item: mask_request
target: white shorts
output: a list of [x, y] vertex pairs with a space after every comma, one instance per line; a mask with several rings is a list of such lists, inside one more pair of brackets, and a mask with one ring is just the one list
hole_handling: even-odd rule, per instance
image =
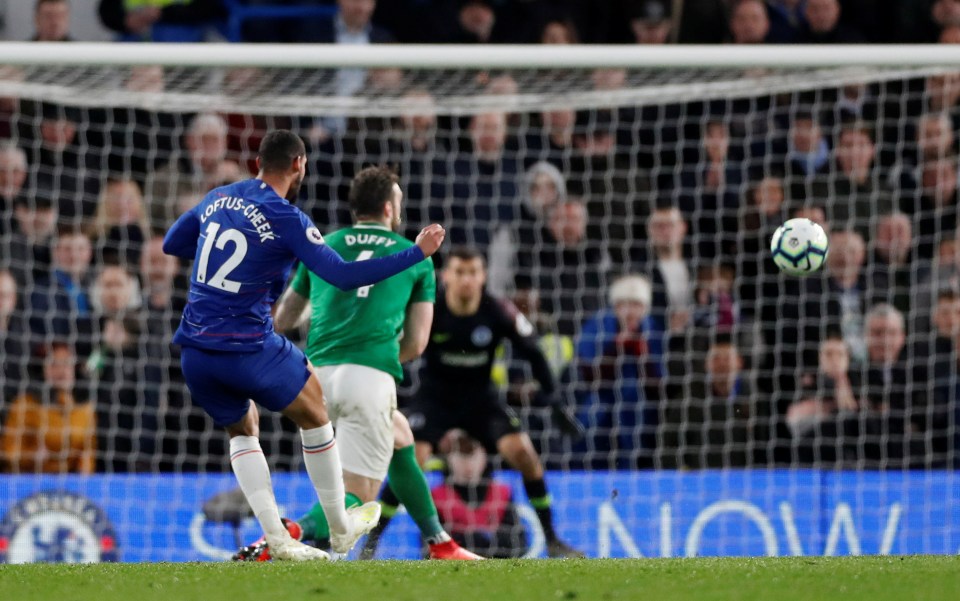
[[376, 480], [384, 480], [394, 451], [393, 414], [397, 405], [396, 382], [392, 376], [380, 370], [355, 364], [340, 364], [313, 368], [322, 386], [329, 416], [336, 429], [337, 444], [344, 471]]

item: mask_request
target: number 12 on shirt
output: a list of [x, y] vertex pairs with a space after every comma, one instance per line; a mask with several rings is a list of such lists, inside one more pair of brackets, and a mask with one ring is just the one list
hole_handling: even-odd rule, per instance
[[[227, 229], [218, 235], [221, 225], [212, 221], [207, 227], [204, 241], [197, 268], [197, 281], [228, 292], [237, 293], [242, 283], [225, 278], [238, 267], [247, 253], [248, 245], [246, 238], [241, 232], [235, 229]], [[207, 281], [207, 273], [209, 257], [213, 246], [223, 251], [228, 242], [233, 242], [235, 246], [232, 255], [227, 258], [209, 281]]]

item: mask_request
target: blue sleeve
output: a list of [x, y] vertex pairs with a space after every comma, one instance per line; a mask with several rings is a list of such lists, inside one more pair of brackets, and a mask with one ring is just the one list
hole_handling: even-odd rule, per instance
[[401, 272], [425, 259], [424, 255], [419, 246], [414, 246], [398, 253], [365, 261], [347, 262], [342, 259], [339, 254], [325, 244], [319, 231], [301, 211], [295, 209], [299, 215], [294, 218], [285, 217], [277, 221], [281, 237], [286, 243], [288, 249], [311, 271], [330, 284], [342, 290], [349, 290], [377, 283]]
[[200, 222], [194, 210], [190, 210], [181, 215], [164, 236], [163, 249], [164, 253], [185, 259], [193, 259], [196, 255], [200, 231]]

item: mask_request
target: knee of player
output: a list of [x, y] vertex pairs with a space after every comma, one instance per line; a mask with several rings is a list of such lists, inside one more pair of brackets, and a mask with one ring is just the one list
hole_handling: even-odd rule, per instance
[[414, 444], [414, 436], [411, 428], [405, 416], [398, 411], [393, 411], [393, 418], [394, 445], [396, 449], [404, 448]]
[[226, 428], [227, 433], [231, 438], [241, 436], [259, 437], [259, 427], [257, 423], [249, 420], [244, 420]]
[[498, 443], [498, 450], [503, 457], [518, 468], [533, 468], [540, 465], [539, 457], [532, 445], [521, 435], [512, 435], [502, 438]]

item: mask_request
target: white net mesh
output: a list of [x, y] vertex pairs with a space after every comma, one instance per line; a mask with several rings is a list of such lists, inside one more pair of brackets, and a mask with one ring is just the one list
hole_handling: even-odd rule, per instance
[[[505, 401], [517, 406], [550, 472], [559, 530], [592, 555], [772, 554], [880, 552], [955, 552], [958, 543], [957, 486], [950, 468], [957, 465], [957, 338], [960, 327], [957, 228], [957, 133], [960, 77], [941, 68], [498, 70], [79, 67], [33, 66], [0, 71], [0, 265], [0, 324], [3, 328], [2, 469], [19, 474], [107, 473], [99, 478], [25, 476], [11, 481], [9, 502], [52, 487], [95, 494], [115, 522], [136, 515], [134, 531], [120, 534], [123, 559], [221, 558], [234, 541], [231, 527], [198, 517], [203, 500], [231, 487], [224, 437], [189, 400], [170, 339], [185, 301], [186, 267], [162, 257], [157, 236], [211, 187], [250, 176], [258, 142], [271, 128], [291, 128], [308, 140], [310, 162], [302, 206], [326, 232], [347, 224], [346, 191], [353, 175], [365, 164], [395, 165], [405, 192], [408, 233], [433, 220], [447, 226], [449, 243], [477, 246], [489, 257], [489, 290], [516, 302], [538, 327], [543, 348], [588, 431], [584, 440], [570, 443], [550, 428], [547, 410], [527, 405], [530, 370], [505, 351], [493, 374]], [[795, 214], [809, 216], [831, 231], [831, 254], [825, 273], [801, 281], [777, 275], [765, 250], [774, 228]], [[301, 470], [296, 434], [277, 415], [261, 416], [265, 455], [280, 472]], [[643, 274], [653, 286], [648, 314], [625, 329], [610, 300], [641, 300], [643, 284], [623, 274]], [[284, 508], [296, 514], [313, 500], [306, 479], [294, 473], [276, 480]], [[388, 556], [416, 556], [414, 529], [407, 523], [396, 526]], [[520, 504], [534, 553], [543, 550], [533, 513]], [[54, 391], [72, 386], [74, 405]], [[504, 475], [519, 493], [520, 480]]]

